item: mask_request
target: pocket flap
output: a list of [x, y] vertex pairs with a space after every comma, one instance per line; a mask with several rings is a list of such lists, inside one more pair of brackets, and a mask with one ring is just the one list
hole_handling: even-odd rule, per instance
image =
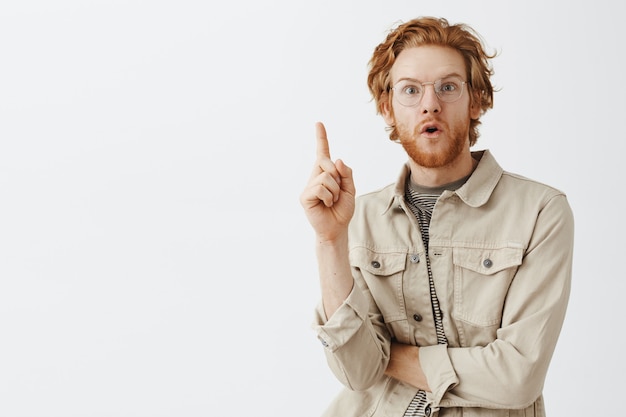
[[376, 251], [363, 247], [351, 248], [350, 255], [350, 261], [352, 265], [367, 271], [372, 274], [382, 276], [388, 276], [405, 270], [407, 256], [406, 253], [398, 252], [384, 252]]
[[492, 275], [505, 269], [517, 266], [522, 263], [523, 252], [523, 248], [511, 247], [504, 247], [495, 249], [473, 248], [453, 248], [453, 261], [455, 265], [486, 275]]

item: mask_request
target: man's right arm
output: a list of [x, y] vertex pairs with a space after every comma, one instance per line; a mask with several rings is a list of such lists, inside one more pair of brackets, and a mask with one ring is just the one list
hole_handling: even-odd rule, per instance
[[322, 241], [318, 240], [316, 243], [316, 250], [318, 262], [318, 267], [323, 304], [326, 317], [331, 317], [334, 313], [343, 303], [351, 292], [354, 285], [354, 280], [352, 276], [349, 261], [347, 233], [342, 235], [332, 242]]
[[312, 174], [300, 200], [306, 215], [315, 232], [318, 264], [322, 301], [317, 313], [317, 333], [325, 347], [329, 365], [336, 377], [347, 387], [358, 390], [367, 389], [380, 380], [387, 366], [390, 346], [389, 337], [379, 312], [369, 310], [375, 305], [368, 290], [357, 287], [349, 259], [348, 227], [355, 210], [355, 190], [351, 169], [340, 160], [331, 161], [324, 125], [317, 123], [317, 158]]
[[354, 284], [349, 262], [348, 249], [348, 226], [354, 213], [355, 201], [355, 189], [351, 169], [340, 160], [334, 162], [331, 160], [326, 132], [323, 123], [316, 123], [317, 152], [317, 158], [309, 181], [301, 195], [300, 200], [306, 215], [316, 234], [316, 250], [317, 254], [322, 298], [326, 315], [330, 317], [338, 309], [348, 296]]

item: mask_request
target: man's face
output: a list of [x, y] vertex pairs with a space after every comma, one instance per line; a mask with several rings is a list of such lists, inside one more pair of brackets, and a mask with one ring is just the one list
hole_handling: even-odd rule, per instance
[[392, 90], [390, 101], [383, 105], [383, 116], [387, 124], [396, 126], [400, 141], [410, 158], [419, 165], [426, 168], [439, 168], [451, 165], [465, 152], [469, 153], [469, 131], [470, 119], [479, 117], [479, 110], [476, 106], [470, 107], [470, 96], [467, 84], [463, 84], [460, 98], [452, 102], [446, 102], [436, 94], [433, 82], [451, 77], [466, 82], [465, 64], [461, 54], [454, 49], [431, 45], [404, 49], [398, 56], [391, 70], [391, 78], [392, 86], [397, 86], [399, 82], [408, 82], [421, 89], [421, 99], [414, 106], [406, 106], [399, 102], [400, 91]]

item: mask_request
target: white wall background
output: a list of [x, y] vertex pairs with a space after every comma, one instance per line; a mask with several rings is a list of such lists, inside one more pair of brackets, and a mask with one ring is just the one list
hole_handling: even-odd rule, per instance
[[570, 309], [544, 391], [550, 416], [614, 415], [616, 400], [623, 395], [626, 367], [621, 346], [624, 295], [622, 194], [625, 102], [623, 11], [618, 2], [606, 1], [327, 1], [239, 1], [215, 3], [197, 0], [7, 0], [0, 4], [0, 417], [138, 416], [318, 416], [339, 387], [325, 365], [322, 350], [309, 325], [319, 296], [311, 231], [297, 200], [314, 158], [314, 121], [326, 122], [332, 153], [353, 167], [359, 193], [393, 182], [404, 157], [400, 148], [390, 142], [368, 96], [365, 80], [369, 55], [393, 24], [420, 15], [438, 15], [473, 25], [501, 55], [495, 60], [496, 108], [486, 115], [477, 148], [490, 148], [505, 168], [566, 190], [577, 219], [576, 260]]

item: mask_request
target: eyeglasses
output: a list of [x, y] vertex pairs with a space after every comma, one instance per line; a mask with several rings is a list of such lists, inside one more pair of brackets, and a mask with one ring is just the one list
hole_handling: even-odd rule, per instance
[[414, 80], [402, 80], [395, 84], [391, 89], [395, 92], [395, 96], [401, 105], [409, 107], [416, 106], [421, 100], [424, 94], [425, 86], [432, 85], [437, 96], [441, 101], [450, 103], [459, 99], [462, 95], [463, 91], [463, 86], [467, 83], [457, 76], [451, 76], [431, 82], [420, 83]]

